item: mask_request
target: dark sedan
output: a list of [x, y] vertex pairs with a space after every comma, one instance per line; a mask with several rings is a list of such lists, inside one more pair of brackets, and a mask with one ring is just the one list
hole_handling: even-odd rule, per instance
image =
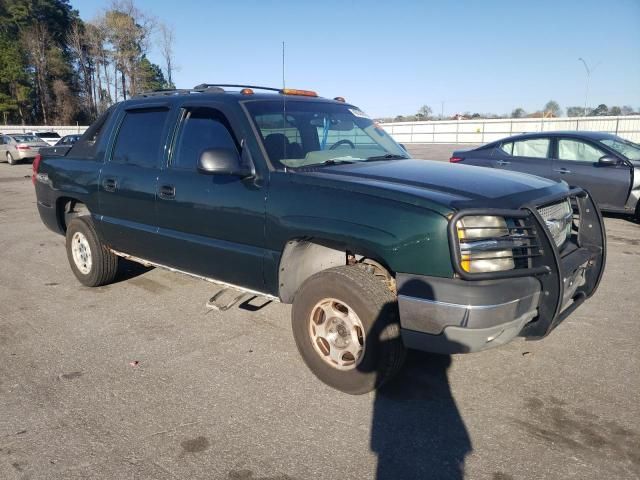
[[81, 136], [80, 134], [72, 134], [70, 135], [66, 135], [59, 140], [54, 146], [63, 146], [67, 145], [70, 146], [76, 143], [77, 141]]
[[611, 134], [596, 132], [558, 131], [517, 135], [484, 145], [475, 149], [454, 151], [449, 162], [466, 164], [528, 173], [559, 181], [564, 180], [571, 186], [577, 186], [588, 190], [603, 211], [633, 214], [640, 219], [640, 145]]

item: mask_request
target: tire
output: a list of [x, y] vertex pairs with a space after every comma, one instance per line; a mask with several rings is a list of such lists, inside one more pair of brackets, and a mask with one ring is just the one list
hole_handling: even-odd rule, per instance
[[[299, 352], [309, 369], [325, 384], [348, 394], [364, 394], [382, 386], [399, 372], [405, 359], [406, 351], [400, 337], [399, 317], [396, 297], [380, 279], [356, 266], [342, 266], [321, 271], [305, 281], [296, 294], [292, 310], [292, 326], [294, 338]], [[351, 352], [361, 349], [356, 359]], [[348, 344], [344, 349], [334, 347], [341, 347]]]
[[112, 253], [103, 245], [94, 229], [90, 216], [74, 217], [69, 223], [66, 234], [66, 245], [67, 257], [72, 270], [78, 280], [84, 285], [90, 287], [98, 287], [112, 282], [116, 276], [118, 265], [118, 257]]
[[13, 157], [10, 152], [7, 152], [6, 154], [7, 162], [11, 165], [15, 165], [17, 162]]

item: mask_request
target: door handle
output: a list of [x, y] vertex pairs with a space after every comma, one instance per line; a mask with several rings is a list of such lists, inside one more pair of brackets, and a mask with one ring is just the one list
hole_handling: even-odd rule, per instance
[[512, 163], [509, 161], [500, 160], [496, 163], [500, 166], [504, 166], [509, 165]]
[[108, 178], [104, 180], [102, 185], [103, 185], [104, 190], [108, 192], [115, 192], [117, 188], [117, 181], [112, 178]]
[[554, 169], [554, 171], [563, 174], [567, 174], [572, 172], [566, 168], [562, 167], [564, 168]]
[[174, 199], [175, 197], [175, 187], [171, 185], [164, 185], [160, 187], [159, 192], [159, 196], [164, 199]]

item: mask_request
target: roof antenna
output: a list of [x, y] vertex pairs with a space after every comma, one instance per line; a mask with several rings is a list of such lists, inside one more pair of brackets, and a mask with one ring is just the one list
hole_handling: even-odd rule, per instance
[[[286, 96], [284, 93], [286, 87], [285, 78], [285, 43], [286, 42], [282, 41], [282, 84], [283, 92], [282, 90], [283, 106], [283, 145], [284, 159], [287, 155], [286, 149], [287, 145], [286, 128]], [[286, 173], [287, 169], [285, 164], [284, 169]]]
[[282, 45], [282, 79], [283, 91], [286, 87], [285, 78], [285, 43], [283, 40]]

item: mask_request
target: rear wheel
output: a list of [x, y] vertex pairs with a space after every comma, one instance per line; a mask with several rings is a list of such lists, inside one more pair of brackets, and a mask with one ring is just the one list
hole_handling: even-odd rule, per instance
[[10, 165], [14, 165], [17, 163], [15, 159], [13, 157], [10, 152], [7, 152], [6, 155], [7, 161]]
[[344, 266], [329, 269], [318, 273], [305, 281], [295, 296], [292, 311], [292, 324], [294, 337], [299, 351], [306, 364], [319, 379], [328, 385], [349, 394], [363, 394], [379, 387], [396, 375], [404, 362], [405, 350], [400, 337], [400, 328], [396, 297], [380, 279], [356, 266]]
[[109, 251], [107, 247], [103, 245], [95, 231], [90, 216], [75, 217], [69, 222], [66, 234], [66, 247], [68, 260], [74, 274], [84, 286], [95, 287], [111, 283], [116, 276], [118, 264], [118, 257]]

